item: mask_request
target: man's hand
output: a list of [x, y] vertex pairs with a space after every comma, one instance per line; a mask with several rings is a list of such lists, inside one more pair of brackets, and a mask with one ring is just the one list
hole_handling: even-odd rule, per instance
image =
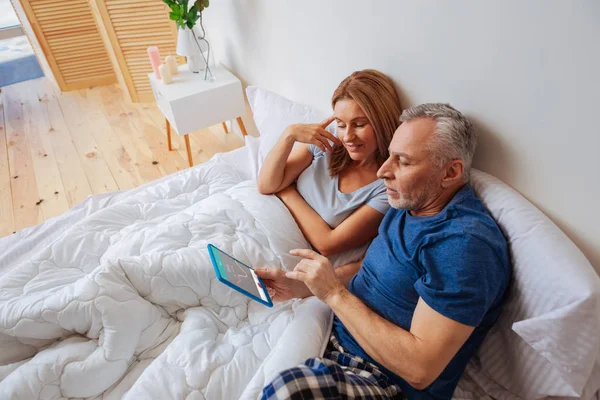
[[343, 284], [337, 277], [333, 267], [328, 259], [312, 250], [308, 249], [295, 249], [289, 253], [293, 255], [304, 257], [296, 266], [293, 271], [288, 272], [284, 275], [288, 278], [303, 282], [314, 295], [324, 302], [325, 302], [347, 290]]
[[254, 270], [257, 276], [258, 276], [262, 279], [271, 298], [275, 302], [281, 302], [296, 298], [302, 298], [310, 296], [311, 294], [307, 287], [301, 282], [287, 278], [285, 272], [280, 269], [270, 268], [255, 268]]

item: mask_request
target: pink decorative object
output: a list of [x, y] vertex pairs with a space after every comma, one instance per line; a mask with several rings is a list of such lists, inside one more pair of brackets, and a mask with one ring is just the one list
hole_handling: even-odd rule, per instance
[[148, 47], [147, 51], [154, 71], [155, 75], [157, 79], [161, 79], [161, 76], [159, 71], [159, 67], [161, 64], [161, 60], [159, 51], [158, 47], [154, 46], [150, 46], [152, 47]]

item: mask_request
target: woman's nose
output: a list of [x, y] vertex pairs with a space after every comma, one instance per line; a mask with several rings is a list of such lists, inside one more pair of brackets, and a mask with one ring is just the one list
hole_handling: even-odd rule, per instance
[[348, 127], [346, 130], [344, 137], [345, 141], [349, 142], [353, 140], [356, 136], [356, 135], [353, 128], [352, 127]]

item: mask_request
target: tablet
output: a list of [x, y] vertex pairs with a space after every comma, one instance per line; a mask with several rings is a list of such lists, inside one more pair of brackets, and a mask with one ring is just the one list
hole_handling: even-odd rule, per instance
[[218, 279], [223, 283], [256, 301], [269, 307], [273, 306], [271, 299], [261, 279], [255, 273], [253, 269], [219, 249], [211, 244], [208, 244], [208, 251]]

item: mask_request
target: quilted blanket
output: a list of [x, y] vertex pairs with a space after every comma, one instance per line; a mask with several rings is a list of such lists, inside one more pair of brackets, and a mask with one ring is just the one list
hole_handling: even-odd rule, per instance
[[206, 249], [206, 244], [211, 243], [250, 265], [292, 269], [299, 259], [288, 255], [289, 249], [308, 247], [307, 243], [287, 209], [275, 196], [261, 196], [252, 181], [245, 181], [236, 170], [218, 156], [203, 165], [176, 174], [134, 190], [105, 198], [92, 212], [83, 213], [67, 226], [63, 226], [33, 251], [9, 252], [7, 246], [18, 245], [9, 239], [0, 241], [0, 398], [23, 399], [101, 398], [214, 399], [257, 398], [262, 387], [281, 369], [293, 366], [322, 352], [330, 330], [331, 316], [329, 309], [315, 298], [286, 302], [269, 309], [228, 288], [217, 280]]

